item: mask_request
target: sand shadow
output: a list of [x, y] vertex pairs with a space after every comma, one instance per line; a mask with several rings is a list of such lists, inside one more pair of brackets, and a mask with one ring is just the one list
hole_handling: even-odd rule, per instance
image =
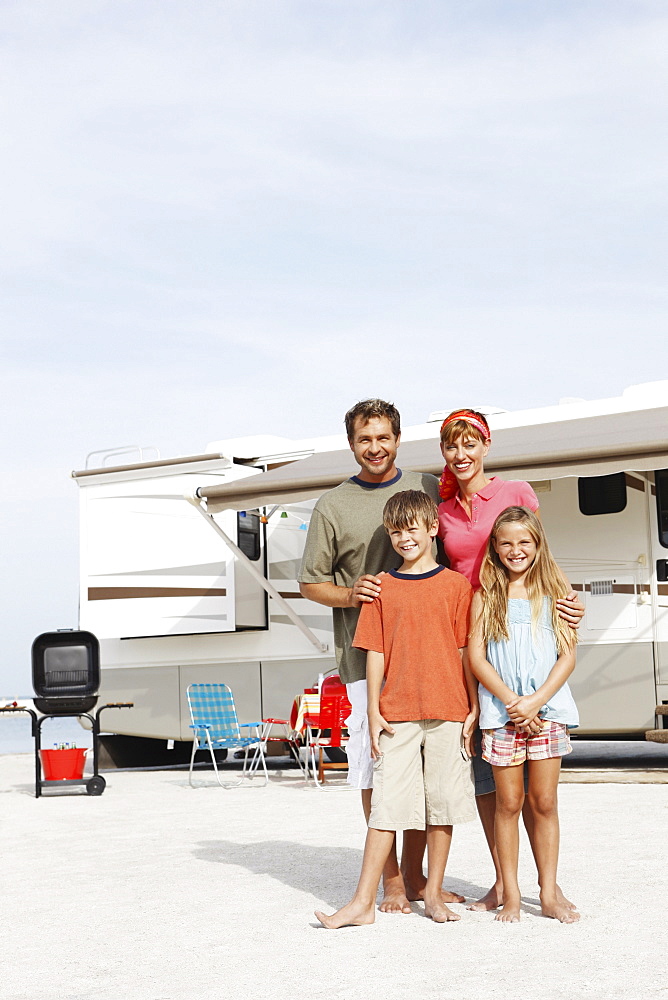
[[[196, 858], [205, 862], [237, 866], [257, 875], [266, 875], [288, 886], [313, 895], [317, 899], [336, 909], [348, 902], [358, 881], [362, 859], [362, 849], [310, 845], [298, 842], [279, 840], [270, 840], [244, 844], [222, 840], [201, 842], [192, 852]], [[487, 889], [457, 878], [449, 878], [446, 874], [445, 887], [466, 897], [467, 901], [481, 897]]]

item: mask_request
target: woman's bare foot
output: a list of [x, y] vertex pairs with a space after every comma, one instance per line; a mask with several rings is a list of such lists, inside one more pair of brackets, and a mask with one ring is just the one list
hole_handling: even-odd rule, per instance
[[510, 901], [505, 903], [499, 913], [495, 915], [495, 920], [503, 922], [520, 922], [520, 905], [519, 901]]
[[390, 913], [411, 913], [412, 911], [409, 900], [405, 889], [403, 876], [399, 875], [394, 878], [384, 880], [383, 885], [383, 899], [379, 907], [381, 912]]
[[554, 900], [549, 901], [545, 900], [541, 897], [541, 909], [543, 916], [556, 919], [563, 923], [573, 923], [580, 920], [580, 914], [569, 905], [564, 905], [555, 894]]
[[316, 918], [328, 929], [335, 929], [352, 925], [357, 926], [371, 924], [375, 921], [375, 900], [369, 904], [353, 900], [330, 916], [320, 911], [315, 911]]
[[428, 902], [425, 898], [425, 915], [438, 923], [442, 923], [461, 920], [460, 915], [454, 912], [441, 900], [437, 897], [433, 902]]
[[468, 906], [467, 909], [474, 911], [490, 911], [496, 909], [502, 905], [502, 886], [497, 883], [480, 899]]

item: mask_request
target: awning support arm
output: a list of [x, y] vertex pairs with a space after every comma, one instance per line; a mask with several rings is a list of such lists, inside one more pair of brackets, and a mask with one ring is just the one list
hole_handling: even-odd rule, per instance
[[321, 654], [328, 651], [328, 646], [323, 644], [292, 608], [260, 571], [254, 563], [230, 538], [227, 534], [215, 520], [213, 516], [206, 511], [198, 498], [190, 496], [185, 497], [201, 515], [204, 519], [222, 539], [226, 545], [244, 565], [256, 581], [275, 602], [281, 610]]

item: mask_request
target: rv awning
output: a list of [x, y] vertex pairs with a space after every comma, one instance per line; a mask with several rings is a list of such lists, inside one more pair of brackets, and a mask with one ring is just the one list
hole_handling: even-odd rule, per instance
[[[548, 422], [493, 430], [492, 448], [486, 462], [487, 471], [506, 477], [536, 481], [573, 476], [605, 475], [620, 471], [645, 471], [668, 467], [668, 406]], [[224, 485], [202, 487], [199, 491], [211, 512], [224, 509], [250, 509], [263, 505], [292, 503], [316, 497], [356, 473], [357, 467], [350, 449], [322, 452], [265, 473]], [[433, 438], [403, 441], [400, 447], [398, 465], [402, 469], [440, 474], [443, 466], [438, 439], [439, 425], [433, 424]]]

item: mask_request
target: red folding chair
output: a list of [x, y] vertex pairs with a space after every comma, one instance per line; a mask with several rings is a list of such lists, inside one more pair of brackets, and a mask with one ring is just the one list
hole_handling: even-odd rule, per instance
[[[305, 719], [307, 730], [307, 742], [310, 765], [316, 785], [325, 784], [325, 770], [348, 770], [348, 761], [325, 761], [324, 756], [325, 748], [344, 748], [348, 739], [345, 723], [351, 712], [351, 707], [346, 690], [338, 675], [331, 675], [323, 680], [320, 696], [320, 709], [318, 715], [307, 715]], [[318, 753], [318, 765], [316, 773], [316, 749]]]

